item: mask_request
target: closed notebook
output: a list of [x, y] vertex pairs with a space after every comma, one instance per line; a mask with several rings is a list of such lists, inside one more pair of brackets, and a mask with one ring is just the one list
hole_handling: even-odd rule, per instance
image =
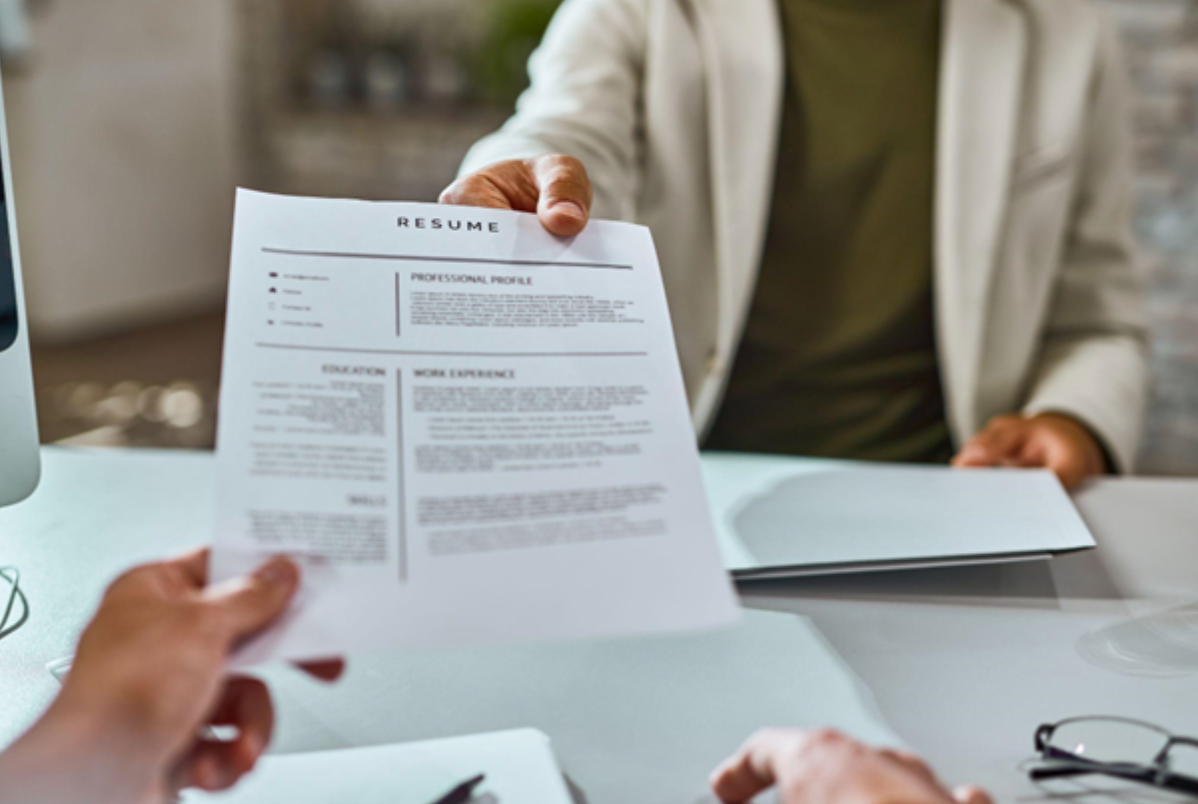
[[328, 804], [333, 801], [360, 804], [432, 804], [462, 782], [479, 774], [487, 776], [472, 800], [481, 804], [573, 804], [547, 736], [533, 728], [423, 742], [266, 757], [254, 772], [233, 790], [218, 794], [191, 792], [184, 795], [183, 804]]
[[726, 568], [738, 579], [746, 580], [1042, 559], [1062, 553], [1095, 547], [1094, 539], [1063, 487], [1051, 472], [1007, 469], [954, 470], [947, 467], [891, 465], [708, 452], [703, 458], [704, 478]]

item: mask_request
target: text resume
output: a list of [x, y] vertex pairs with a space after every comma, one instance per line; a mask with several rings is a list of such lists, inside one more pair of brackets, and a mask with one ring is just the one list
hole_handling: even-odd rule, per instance
[[212, 570], [217, 581], [250, 571], [269, 555], [290, 554], [305, 567], [304, 591], [285, 625], [246, 648], [241, 661], [314, 658], [386, 647], [443, 646], [637, 634], [717, 627], [735, 619], [735, 598], [719, 557], [656, 255], [648, 229], [597, 221], [573, 241], [553, 237], [530, 215], [480, 209], [281, 197], [243, 191], [238, 195], [220, 409], [218, 514]]

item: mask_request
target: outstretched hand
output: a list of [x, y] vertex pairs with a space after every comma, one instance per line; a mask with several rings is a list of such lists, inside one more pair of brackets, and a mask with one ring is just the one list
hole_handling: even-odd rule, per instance
[[[273, 729], [273, 708], [265, 685], [256, 679], [226, 676], [228, 660], [238, 645], [269, 626], [286, 610], [300, 583], [299, 567], [285, 559], [274, 559], [252, 575], [210, 587], [207, 583], [208, 551], [131, 570], [111, 585], [92, 623], [83, 634], [72, 669], [59, 696], [42, 720], [0, 759], [0, 801], [43, 802], [79, 801], [166, 802], [184, 786], [213, 791], [230, 787], [251, 770], [268, 745]], [[326, 681], [338, 678], [344, 668], [340, 661], [303, 666], [311, 674]], [[202, 736], [204, 726], [231, 726], [235, 733], [228, 741]]]
[[588, 222], [593, 198], [593, 191], [586, 169], [578, 159], [562, 155], [552, 155], [523, 160], [511, 160], [497, 163], [460, 179], [444, 191], [439, 199], [442, 204], [510, 210], [536, 213], [547, 231], [562, 237], [572, 237], [582, 232]]

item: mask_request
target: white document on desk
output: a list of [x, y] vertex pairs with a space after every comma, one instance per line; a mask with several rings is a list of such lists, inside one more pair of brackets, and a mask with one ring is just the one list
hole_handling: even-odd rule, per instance
[[946, 467], [896, 465], [710, 452], [703, 457], [703, 470], [726, 567], [740, 580], [811, 576], [1044, 559], [1063, 553], [1095, 547], [1094, 539], [1066, 492], [1051, 471], [997, 469], [952, 470]]
[[268, 554], [297, 555], [306, 567], [304, 591], [288, 621], [246, 649], [241, 661], [311, 658], [383, 647], [441, 646], [639, 634], [722, 626], [736, 619], [734, 593], [720, 562], [654, 246], [646, 228], [597, 222], [572, 241], [552, 237], [528, 214], [437, 206], [278, 197], [243, 191], [238, 196], [220, 414], [218, 504], [212, 574], [218, 580], [250, 571]]
[[181, 804], [329, 804], [334, 801], [361, 804], [432, 804], [459, 784], [480, 774], [486, 777], [470, 801], [476, 804], [571, 804], [572, 799], [546, 735], [532, 728], [430, 741], [265, 757], [249, 776], [229, 792], [211, 794], [189, 791], [184, 793]]

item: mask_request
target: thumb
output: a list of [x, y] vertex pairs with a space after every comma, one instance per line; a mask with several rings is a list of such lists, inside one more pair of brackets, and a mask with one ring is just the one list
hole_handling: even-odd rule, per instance
[[572, 157], [561, 155], [534, 158], [529, 165], [539, 192], [537, 212], [542, 223], [550, 232], [561, 237], [572, 237], [582, 232], [588, 221], [593, 198], [593, 191], [585, 168], [580, 161]]
[[300, 578], [299, 567], [287, 558], [275, 558], [249, 576], [229, 581], [211, 588], [204, 595], [206, 604], [220, 611], [231, 641], [235, 643], [251, 636], [267, 627], [285, 611], [298, 589]]

